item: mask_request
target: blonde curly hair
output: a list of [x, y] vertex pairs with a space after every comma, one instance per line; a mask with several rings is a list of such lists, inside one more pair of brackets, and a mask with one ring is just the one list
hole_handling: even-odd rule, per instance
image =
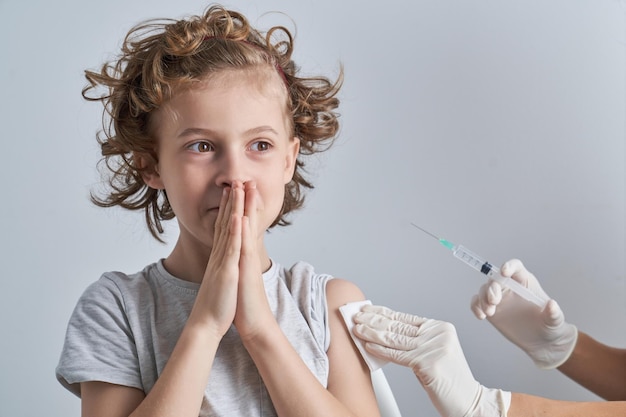
[[[289, 30], [281, 26], [273, 27], [264, 34], [254, 29], [243, 15], [214, 4], [207, 8], [204, 14], [179, 20], [166, 19], [148, 20], [132, 28], [124, 40], [118, 59], [104, 64], [99, 72], [84, 71], [89, 84], [81, 91], [85, 100], [102, 102], [104, 106], [103, 129], [97, 136], [108, 178], [106, 182], [110, 189], [101, 197], [92, 192], [91, 199], [97, 205], [103, 207], [119, 206], [131, 210], [143, 210], [150, 233], [160, 242], [163, 231], [162, 221], [171, 219], [175, 216], [164, 191], [151, 188], [144, 182], [142, 174], [153, 170], [158, 161], [155, 142], [149, 131], [149, 121], [151, 114], [165, 103], [177, 89], [199, 81], [214, 73], [230, 69], [250, 69], [264, 65], [272, 65], [279, 73], [287, 85], [287, 107], [290, 113], [291, 133], [300, 139], [300, 150], [292, 180], [285, 187], [285, 197], [281, 211], [270, 227], [288, 225], [287, 214], [303, 206], [304, 200], [303, 188], [312, 189], [313, 185], [304, 178], [304, 163], [302, 156], [324, 151], [333, 143], [339, 129], [337, 108], [339, 104], [337, 95], [343, 80], [342, 68], [334, 83], [325, 77], [298, 77], [299, 69], [291, 58], [293, 47], [293, 38]], [[106, 94], [95, 95], [99, 88], [105, 88]]]

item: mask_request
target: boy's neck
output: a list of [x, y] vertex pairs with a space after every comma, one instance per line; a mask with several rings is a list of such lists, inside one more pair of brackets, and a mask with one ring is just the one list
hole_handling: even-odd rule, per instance
[[[210, 257], [211, 247], [185, 244], [185, 242], [179, 238], [174, 248], [170, 254], [164, 261], [164, 266], [169, 273], [178, 278], [187, 281], [201, 283]], [[262, 272], [266, 272], [271, 266], [271, 262], [265, 246], [262, 239], [258, 244], [261, 269]]]

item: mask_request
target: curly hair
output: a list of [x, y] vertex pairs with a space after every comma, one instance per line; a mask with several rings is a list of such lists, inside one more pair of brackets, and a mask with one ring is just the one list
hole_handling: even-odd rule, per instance
[[[106, 62], [98, 72], [87, 70], [85, 76], [89, 83], [82, 91], [83, 98], [90, 101], [100, 101], [104, 105], [103, 129], [97, 136], [105, 169], [108, 174], [106, 182], [110, 189], [102, 196], [91, 193], [92, 202], [101, 207], [119, 206], [131, 210], [143, 210], [150, 233], [158, 240], [163, 232], [162, 221], [172, 219], [175, 215], [168, 201], [166, 191], [151, 188], [144, 182], [142, 174], [154, 169], [158, 161], [155, 142], [149, 130], [150, 115], [162, 106], [176, 90], [202, 80], [214, 73], [231, 69], [247, 70], [264, 65], [272, 65], [287, 85], [287, 106], [292, 132], [301, 142], [293, 178], [285, 187], [285, 195], [282, 210], [270, 227], [288, 225], [287, 214], [302, 207], [304, 200], [303, 188], [313, 189], [313, 185], [304, 177], [304, 162], [301, 157], [326, 150], [334, 141], [339, 129], [337, 108], [339, 104], [337, 94], [343, 81], [343, 68], [334, 82], [325, 77], [298, 77], [299, 69], [292, 59], [293, 37], [286, 27], [275, 26], [264, 34], [254, 29], [243, 15], [216, 5], [210, 5], [203, 15], [192, 16], [182, 20], [158, 19], [147, 20], [133, 27], [126, 36], [117, 60]], [[104, 94], [96, 96], [98, 88], [106, 90]]]

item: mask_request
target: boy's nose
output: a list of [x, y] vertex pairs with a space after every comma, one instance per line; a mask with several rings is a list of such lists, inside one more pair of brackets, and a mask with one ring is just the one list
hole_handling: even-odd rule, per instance
[[229, 153], [224, 155], [220, 158], [219, 165], [219, 171], [216, 180], [216, 184], [221, 187], [231, 186], [236, 181], [243, 183], [247, 182], [249, 179], [247, 176], [243, 159], [240, 155]]

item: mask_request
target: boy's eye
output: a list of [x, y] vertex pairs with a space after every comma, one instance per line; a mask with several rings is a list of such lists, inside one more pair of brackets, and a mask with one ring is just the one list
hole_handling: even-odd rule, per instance
[[214, 151], [214, 149], [213, 145], [208, 142], [200, 141], [201, 142], [196, 142], [189, 145], [187, 148], [196, 152], [202, 153]]
[[257, 141], [252, 144], [250, 148], [251, 150], [259, 152], [269, 151], [272, 145], [269, 143], [264, 141]]

